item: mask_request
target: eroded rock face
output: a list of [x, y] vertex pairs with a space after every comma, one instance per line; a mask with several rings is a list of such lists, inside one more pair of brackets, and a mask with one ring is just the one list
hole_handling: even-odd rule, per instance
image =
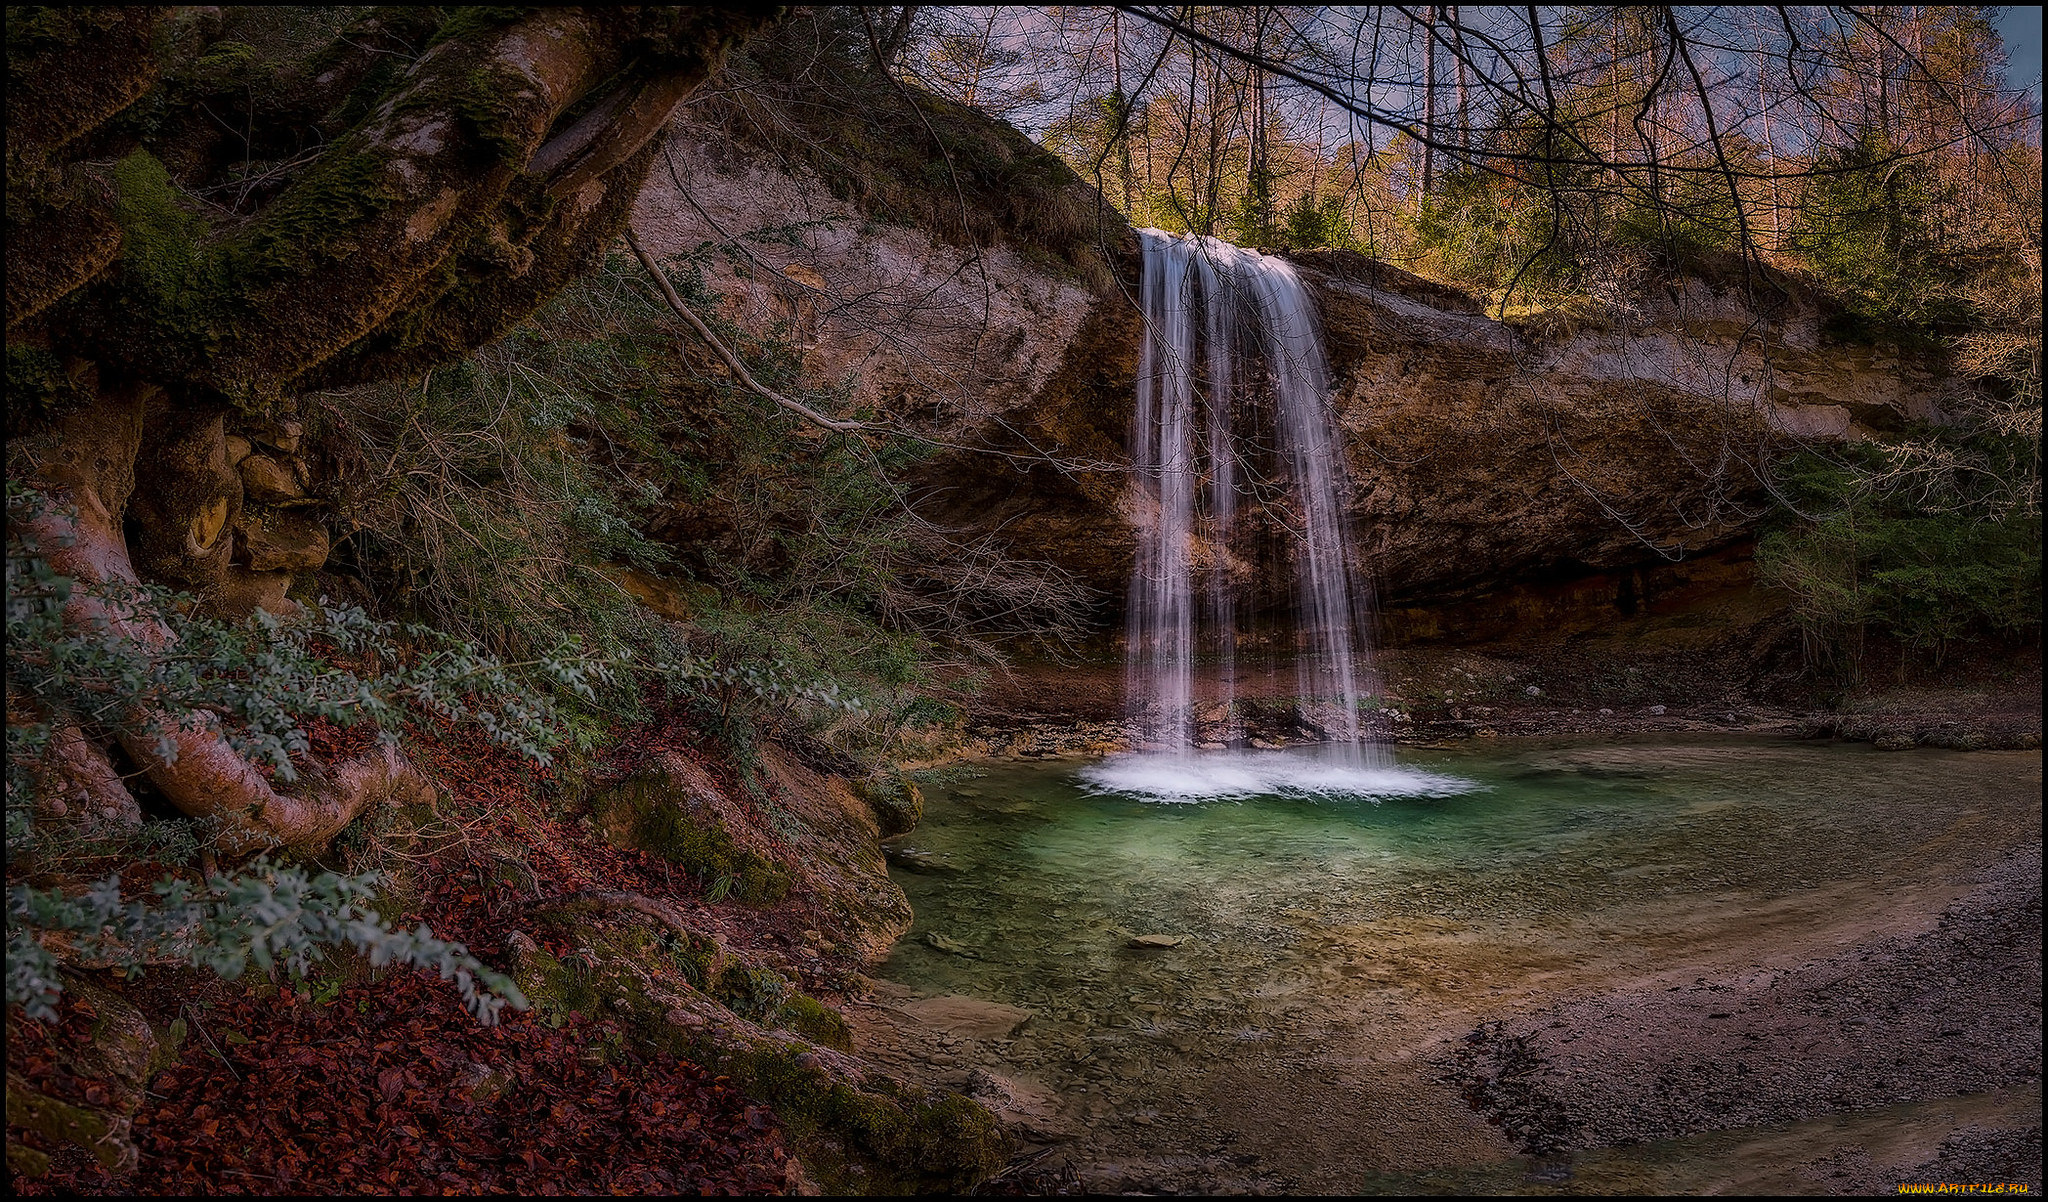
[[[1583, 628], [1630, 616], [1642, 590], [1702, 553], [1735, 550], [1742, 566], [1726, 587], [1752, 588], [1743, 549], [1770, 508], [1768, 463], [1798, 445], [1870, 438], [1911, 421], [1940, 421], [1938, 377], [1927, 367], [1866, 346], [1827, 346], [1814, 306], [1782, 295], [1760, 314], [1740, 295], [1691, 280], [1599, 325], [1568, 329], [1518, 328], [1490, 318], [1472, 298], [1346, 251], [1293, 256], [1321, 311], [1353, 495], [1349, 511], [1357, 554], [1400, 641], [1508, 635], [1506, 616], [1521, 609]], [[954, 512], [1005, 531], [1019, 554], [1068, 566], [1103, 594], [1107, 619], [1126, 588], [1132, 553], [1125, 480], [1110, 472], [1068, 472], [956, 454], [940, 470], [960, 499]], [[1093, 458], [1122, 457], [1135, 383], [1139, 321], [1122, 297], [1099, 297], [1053, 378], [1009, 420], [1038, 444]]]
[[1599, 327], [1549, 333], [1514, 329], [1484, 315], [1467, 299], [1353, 255], [1325, 252], [1299, 256], [1298, 267], [1320, 302], [1355, 492], [1352, 517], [1361, 555], [1391, 605], [1468, 598], [1523, 579], [1562, 580], [1682, 560], [1746, 538], [1768, 506], [1768, 463], [1800, 441], [1868, 437], [1905, 419], [1938, 420], [1931, 375], [1865, 348], [1825, 348], [1813, 307], [1779, 297], [1776, 313], [1757, 313], [1740, 297], [1692, 280]]
[[724, 249], [698, 259], [709, 287], [723, 296], [726, 316], [746, 328], [781, 334], [804, 350], [806, 382], [828, 387], [851, 380], [851, 401], [918, 418], [937, 432], [969, 432], [1042, 391], [1096, 303], [1095, 293], [1071, 271], [1035, 261], [1008, 245], [977, 247], [950, 244], [921, 229], [876, 222], [858, 206], [835, 196], [822, 179], [800, 166], [777, 167], [759, 151], [738, 149], [710, 128], [680, 121], [666, 150], [674, 170], [658, 169], [640, 194], [631, 223], [650, 250], [662, 258], [711, 243]]
[[[1595, 322], [1503, 324], [1466, 295], [1345, 251], [1292, 255], [1322, 314], [1354, 497], [1350, 510], [1358, 556], [1399, 639], [1457, 640], [1481, 629], [1505, 634], [1501, 614], [1540, 610], [1579, 628], [1628, 616], [1637, 591], [1676, 563], [1746, 545], [1770, 506], [1767, 463], [1793, 446], [1878, 436], [1909, 421], [1940, 421], [1940, 382], [1928, 368], [1876, 347], [1828, 344], [1816, 306], [1766, 280], [1752, 292], [1690, 280], [1654, 286]], [[1031, 257], [1002, 244], [970, 251], [917, 229], [875, 222], [804, 171], [735, 150], [711, 129], [681, 125], [674, 144], [677, 172], [658, 172], [636, 208], [635, 225], [652, 245], [670, 251], [737, 239], [752, 247], [707, 269], [732, 319], [763, 332], [779, 326], [803, 346], [813, 380], [852, 380], [854, 399], [972, 450], [946, 451], [916, 481], [933, 515], [976, 531], [999, 530], [1018, 557], [1052, 562], [1076, 574], [1099, 594], [1102, 635], [1114, 633], [1133, 558], [1126, 453], [1140, 339], [1135, 238], [1126, 230], [1103, 237], [1088, 270]], [[761, 231], [802, 228], [782, 245], [759, 239]], [[1751, 588], [1745, 566], [1728, 587]]]

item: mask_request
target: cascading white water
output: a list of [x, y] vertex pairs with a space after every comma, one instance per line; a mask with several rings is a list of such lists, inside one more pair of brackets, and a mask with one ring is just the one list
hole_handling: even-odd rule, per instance
[[[1141, 230], [1144, 253], [1141, 298], [1147, 332], [1141, 351], [1132, 444], [1137, 493], [1138, 546], [1128, 616], [1128, 696], [1145, 721], [1149, 749], [1184, 758], [1197, 744], [1197, 734], [1227, 742], [1235, 732], [1236, 608], [1230, 541], [1238, 511], [1239, 413], [1268, 398], [1278, 454], [1275, 474], [1288, 481], [1287, 501], [1278, 507], [1287, 530], [1296, 591], [1298, 701], [1304, 720], [1323, 731], [1340, 766], [1382, 770], [1383, 752], [1362, 738], [1359, 710], [1369, 665], [1359, 589], [1354, 584], [1344, 512], [1345, 482], [1330, 406], [1328, 369], [1311, 300], [1287, 262], [1212, 239]], [[1209, 648], [1216, 667], [1212, 697], [1196, 697], [1196, 658], [1201, 648]]]

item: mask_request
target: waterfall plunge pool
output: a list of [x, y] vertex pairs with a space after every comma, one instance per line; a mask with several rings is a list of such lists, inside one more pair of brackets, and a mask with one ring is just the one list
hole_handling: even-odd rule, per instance
[[[2040, 840], [2040, 753], [1889, 752], [1786, 740], [1670, 738], [1644, 741], [1482, 740], [1445, 750], [1399, 750], [1389, 778], [1362, 780], [1364, 800], [1327, 787], [1347, 769], [1312, 749], [1181, 761], [1148, 759], [996, 766], [929, 777], [925, 820], [891, 855], [917, 920], [881, 972], [901, 1011], [939, 1015], [930, 1040], [897, 1051], [956, 1087], [976, 1088], [1074, 1165], [1090, 1188], [1262, 1192], [1514, 1188], [1516, 1147], [1470, 1107], [1454, 1068], [1460, 1042], [1484, 1024], [1536, 1014], [1572, 999], [1649, 996], [1813, 964], [1928, 925], [1988, 864]], [[1693, 1189], [1734, 1181], [1709, 1148], [1731, 1142], [1725, 1131], [1637, 1149], [1581, 1151], [1581, 1170]], [[1771, 1128], [1766, 1144], [1808, 1158], [1841, 1127], [1820, 1118], [1809, 1139], [1798, 1123]], [[946, 1026], [945, 1015], [988, 1002], [1022, 1026]], [[2039, 1088], [1984, 1105], [2039, 1109]]]

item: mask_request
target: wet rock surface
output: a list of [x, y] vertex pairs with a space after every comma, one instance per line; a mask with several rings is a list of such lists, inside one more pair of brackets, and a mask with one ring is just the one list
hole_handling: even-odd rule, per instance
[[[2041, 673], [2038, 652], [2019, 651], [1951, 665], [1944, 682], [1910, 687], [1875, 684], [1845, 698], [1820, 698], [1774, 640], [1793, 631], [1767, 610], [1736, 613], [1710, 598], [1705, 616], [1690, 610], [1638, 619], [1578, 636], [1464, 646], [1403, 646], [1379, 652], [1365, 725], [1369, 737], [1388, 743], [1423, 745], [1500, 737], [1745, 732], [1871, 743], [1883, 749], [2030, 750], [2042, 745]], [[1077, 664], [1021, 664], [964, 703], [967, 717], [949, 737], [933, 740], [932, 763], [960, 760], [1039, 760], [1111, 754], [1138, 746], [1143, 735], [1122, 710], [1126, 684], [1123, 664], [1101, 658]], [[1284, 662], [1269, 668], [1239, 666], [1235, 734], [1248, 746], [1289, 746], [1322, 741], [1323, 733], [1302, 726], [1291, 702], [1296, 677]], [[1197, 695], [1217, 693], [1215, 681], [1197, 676]], [[1221, 717], [1198, 718], [1214, 733]], [[1689, 641], [1705, 634], [1705, 648]]]
[[[1515, 629], [1602, 625], [1718, 575], [1722, 553], [1745, 547], [1770, 509], [1759, 471], [1779, 442], [1857, 440], [1939, 417], [1940, 380], [1930, 364], [1894, 348], [1836, 344], [1823, 336], [1820, 306], [1793, 290], [1761, 299], [1692, 278], [1650, 282], [1596, 316], [1499, 321], [1475, 298], [1346, 250], [1289, 256], [1315, 300], [1333, 368], [1332, 410], [1344, 444], [1356, 560], [1377, 575], [1381, 601], [1399, 637], [1471, 643]], [[994, 535], [1018, 557], [1068, 569], [1101, 600], [1099, 631], [1112, 630], [1135, 555], [1126, 465], [1142, 323], [1132, 302], [1139, 271], [1136, 234], [1119, 222], [1086, 221], [1055, 257], [1018, 251], [1030, 238], [999, 238], [974, 253], [881, 211], [783, 154], [768, 163], [734, 151], [752, 135], [685, 116], [672, 129], [673, 172], [657, 172], [637, 205], [633, 224], [657, 254], [721, 245], [704, 269], [728, 316], [747, 329], [785, 328], [803, 348], [806, 377], [821, 384], [853, 379], [856, 399], [951, 445], [923, 473], [936, 518]], [[1070, 177], [1040, 207], [1100, 213], [1086, 184]], [[1285, 600], [1286, 588], [1245, 579], [1253, 610]]]

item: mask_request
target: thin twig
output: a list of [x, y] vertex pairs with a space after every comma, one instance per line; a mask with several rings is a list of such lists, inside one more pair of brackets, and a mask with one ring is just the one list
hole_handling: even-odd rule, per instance
[[760, 383], [755, 379], [735, 352], [725, 344], [699, 316], [685, 304], [666, 275], [657, 265], [629, 227], [625, 233], [626, 240], [640, 262], [654, 280], [668, 306], [687, 321], [725, 362], [745, 387], [815, 426], [828, 431], [840, 433], [862, 432], [870, 428], [866, 423], [831, 418]]

